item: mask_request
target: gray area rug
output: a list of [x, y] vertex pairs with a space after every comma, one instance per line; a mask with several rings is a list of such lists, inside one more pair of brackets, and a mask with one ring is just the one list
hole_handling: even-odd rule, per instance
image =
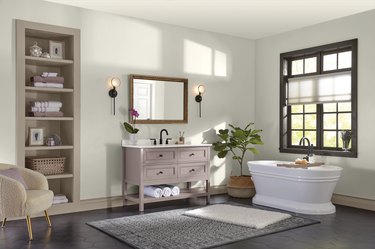
[[144, 249], [194, 249], [209, 248], [251, 238], [279, 232], [300, 227], [318, 223], [320, 222], [305, 218], [293, 216], [287, 219], [268, 226], [262, 229], [256, 229], [217, 221], [193, 217], [184, 215], [184, 212], [195, 208], [182, 209], [145, 214], [119, 218], [90, 222], [87, 224], [135, 248]]

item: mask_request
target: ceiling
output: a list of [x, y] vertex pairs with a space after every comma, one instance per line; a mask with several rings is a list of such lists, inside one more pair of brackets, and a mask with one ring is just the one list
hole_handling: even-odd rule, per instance
[[251, 39], [257, 39], [331, 20], [369, 10], [375, 9], [375, 0], [44, 0], [46, 1], [112, 13], [121, 15], [202, 30], [226, 34]]

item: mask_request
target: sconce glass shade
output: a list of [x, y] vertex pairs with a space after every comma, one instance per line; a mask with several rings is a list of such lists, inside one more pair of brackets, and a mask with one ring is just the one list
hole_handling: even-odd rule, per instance
[[121, 82], [119, 78], [115, 77], [113, 77], [110, 82], [110, 83], [112, 86], [112, 87], [116, 88], [120, 86], [121, 84]]
[[206, 89], [204, 85], [199, 85], [198, 88], [198, 93], [201, 95], [205, 93]]

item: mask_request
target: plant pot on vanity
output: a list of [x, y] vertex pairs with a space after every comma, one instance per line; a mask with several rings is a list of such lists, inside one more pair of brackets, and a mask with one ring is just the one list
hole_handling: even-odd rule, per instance
[[255, 187], [253, 182], [251, 178], [251, 176], [243, 175], [241, 176], [230, 176], [227, 186], [227, 191], [229, 196], [237, 198], [252, 198], [255, 194]]

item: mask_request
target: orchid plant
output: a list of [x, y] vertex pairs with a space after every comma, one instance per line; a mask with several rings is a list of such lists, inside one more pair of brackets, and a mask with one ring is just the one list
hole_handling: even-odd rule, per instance
[[134, 108], [130, 109], [130, 114], [132, 117], [133, 121], [133, 125], [129, 124], [128, 122], [124, 122], [124, 126], [126, 131], [132, 134], [134, 134], [138, 133], [139, 129], [135, 127], [136, 121], [136, 120], [139, 116], [138, 110], [137, 112]]

